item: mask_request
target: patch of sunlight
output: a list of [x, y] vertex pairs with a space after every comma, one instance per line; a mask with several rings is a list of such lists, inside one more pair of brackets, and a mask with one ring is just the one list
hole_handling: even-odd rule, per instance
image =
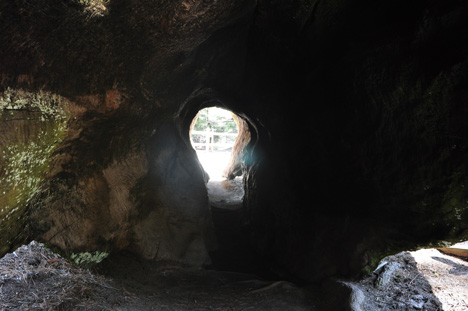
[[468, 262], [460, 258], [454, 256], [450, 256], [443, 253], [436, 249], [422, 249], [411, 253], [417, 264], [417, 268], [421, 274], [431, 286], [433, 293], [442, 304], [443, 310], [458, 311], [467, 310], [468, 306], [468, 287], [465, 285], [468, 284]]
[[233, 116], [232, 112], [218, 107], [203, 108], [197, 115], [190, 134], [191, 144], [196, 151], [201, 164], [210, 177], [210, 181], [218, 181], [224, 179], [222, 175], [230, 160], [232, 149], [238, 133], [238, 128]]
[[110, 0], [78, 0], [79, 4], [83, 6], [84, 10], [84, 12], [88, 14], [90, 18], [99, 17], [103, 17], [106, 13], [107, 15], [107, 6], [110, 2]]
[[210, 177], [210, 181], [218, 181], [226, 179], [222, 175], [223, 171], [227, 166], [229, 162], [231, 156], [231, 152], [213, 152], [197, 151], [198, 158], [204, 169], [208, 173]]

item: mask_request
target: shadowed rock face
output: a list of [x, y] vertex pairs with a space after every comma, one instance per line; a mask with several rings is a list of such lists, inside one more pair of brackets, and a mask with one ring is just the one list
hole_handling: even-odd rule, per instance
[[399, 1], [214, 1], [67, 0], [25, 1], [16, 0], [0, 2], [0, 112], [0, 188], [0, 244], [2, 253], [31, 238], [43, 240], [70, 254], [90, 250], [110, 251], [129, 250], [147, 259], [168, 259], [199, 265], [209, 262], [208, 252], [215, 244], [203, 174], [188, 137], [191, 122], [201, 108], [214, 105], [230, 109], [246, 122], [252, 137], [244, 156], [245, 216], [256, 249], [276, 273], [312, 280], [332, 275], [355, 275], [387, 253], [436, 241], [467, 238], [468, 209], [466, 159], [468, 152], [467, 102], [468, 8], [463, 2]]
[[249, 144], [251, 140], [251, 135], [249, 129], [248, 123], [235, 115], [233, 115], [236, 125], [238, 129], [238, 135], [234, 143], [230, 159], [228, 164], [222, 174], [227, 179], [232, 180], [237, 176], [241, 176], [245, 167], [243, 166], [247, 159], [249, 150]]

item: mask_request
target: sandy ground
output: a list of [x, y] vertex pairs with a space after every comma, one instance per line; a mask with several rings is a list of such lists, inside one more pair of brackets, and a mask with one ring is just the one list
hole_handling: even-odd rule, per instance
[[198, 158], [204, 169], [209, 175], [211, 181], [220, 181], [226, 179], [222, 175], [223, 171], [227, 166], [229, 162], [231, 155], [231, 151], [224, 152], [216, 151], [218, 152], [213, 152], [197, 151]]
[[211, 152], [197, 151], [197, 155], [203, 167], [210, 177], [210, 179], [207, 185], [207, 190], [211, 205], [218, 208], [233, 210], [240, 208], [241, 206], [244, 194], [242, 177], [237, 177], [232, 180], [227, 180], [222, 174], [228, 163], [231, 156], [231, 152]]
[[232, 180], [210, 181], [208, 182], [207, 187], [210, 204], [215, 207], [227, 209], [232, 209], [230, 210], [241, 208], [241, 206], [244, 194], [242, 177], [237, 177]]
[[441, 303], [444, 311], [457, 311], [468, 310], [468, 261], [452, 256], [446, 255], [434, 249], [428, 249], [410, 253], [417, 261], [418, 269], [421, 274], [430, 285], [434, 294]]

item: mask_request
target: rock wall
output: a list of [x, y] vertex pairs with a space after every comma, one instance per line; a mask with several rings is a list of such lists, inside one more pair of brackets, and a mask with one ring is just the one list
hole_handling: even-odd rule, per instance
[[[384, 254], [444, 240], [468, 239], [468, 209], [466, 159], [468, 152], [467, 102], [468, 7], [460, 1], [347, 1], [182, 1], [113, 0], [109, 1], [45, 0], [30, 2], [15, 0], [0, 3], [0, 40], [5, 46], [0, 50], [1, 128], [1, 211], [0, 244], [2, 253], [27, 239], [38, 238], [71, 253], [92, 250], [107, 251], [130, 250], [145, 258], [177, 260], [198, 265], [209, 261], [207, 253], [214, 243], [202, 171], [189, 142], [190, 123], [201, 108], [216, 105], [229, 109], [246, 121], [252, 137], [245, 154], [245, 219], [255, 248], [268, 267], [280, 274], [312, 281], [333, 275], [353, 276], [375, 264]], [[27, 163], [28, 170], [20, 170], [20, 163]], [[48, 111], [59, 107], [59, 113]]]
[[[1, 85], [6, 104], [0, 108], [11, 111], [8, 99], [9, 93], [23, 91], [36, 97], [49, 92], [77, 108], [64, 116], [59, 139], [42, 143], [38, 133], [43, 128], [32, 122], [24, 122], [24, 133], [17, 133], [17, 140], [47, 148], [47, 152], [36, 152], [34, 158], [40, 156], [37, 176], [28, 170], [20, 175], [24, 179], [33, 178], [34, 185], [24, 190], [24, 197], [10, 205], [11, 197], [17, 196], [16, 184], [4, 186], [12, 193], [2, 198], [2, 233], [2, 253], [31, 238], [46, 242], [69, 254], [96, 250], [102, 252], [130, 250], [147, 259], [172, 260], [198, 265], [209, 263], [208, 250], [215, 245], [206, 191], [200, 167], [186, 137], [181, 135], [181, 124], [186, 121], [170, 117], [177, 109], [176, 103], [189, 95], [200, 78], [188, 83], [187, 76], [192, 74], [189, 54], [213, 32], [245, 9], [243, 3], [188, 3], [175, 5], [165, 1], [39, 1], [29, 5], [21, 1], [1, 2], [1, 40], [6, 43], [1, 52]], [[2, 174], [11, 175], [10, 171], [20, 166], [9, 154], [2, 157]], [[2, 140], [8, 147], [12, 136], [8, 132]], [[56, 105], [52, 98], [46, 98], [45, 107]], [[2, 114], [5, 129], [13, 124]], [[11, 152], [21, 156], [22, 148], [13, 148]], [[28, 106], [40, 107], [29, 101]], [[19, 101], [28, 100], [20, 96]], [[29, 111], [24, 113], [31, 119]]]
[[8, 251], [10, 246], [23, 241], [21, 233], [26, 220], [23, 216], [26, 206], [32, 199], [36, 195], [42, 191], [41, 182], [47, 175], [51, 167], [51, 157], [56, 149], [68, 134], [67, 122], [70, 113], [81, 111], [65, 98], [49, 92], [31, 92], [20, 89], [12, 89], [8, 88], [0, 95], [0, 151], [0, 194], [0, 218], [2, 222], [0, 229], [0, 252]]
[[231, 155], [231, 157], [227, 166], [223, 172], [223, 176], [229, 179], [233, 179], [237, 176], [242, 176], [245, 170], [245, 159], [249, 149], [248, 145], [251, 140], [251, 136], [248, 123], [234, 114], [233, 113], [233, 117], [236, 123], [238, 130], [238, 135], [234, 143]]
[[326, 1], [295, 2], [296, 7], [278, 2], [270, 3], [260, 1], [251, 39], [250, 64], [249, 86], [256, 82], [259, 116], [272, 141], [259, 139], [258, 145], [266, 159], [258, 162], [257, 168], [252, 168], [249, 211], [259, 248], [263, 248], [267, 258], [277, 258], [272, 264], [275, 268], [288, 267], [285, 271], [315, 279], [332, 274], [353, 275], [366, 265], [372, 266], [383, 254], [445, 240], [467, 239], [467, 199], [466, 182], [467, 127], [461, 119], [467, 116], [465, 83], [467, 61], [466, 28], [467, 6], [453, 0], [445, 3], [425, 2], [380, 1], [376, 2]]

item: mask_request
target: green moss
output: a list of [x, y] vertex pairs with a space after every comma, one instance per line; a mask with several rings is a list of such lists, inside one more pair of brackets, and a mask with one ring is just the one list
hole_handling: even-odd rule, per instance
[[90, 17], [101, 17], [107, 14], [107, 10], [106, 6], [110, 3], [110, 0], [77, 0], [78, 3], [84, 8], [84, 12], [90, 15], [88, 16]]
[[382, 259], [391, 254], [391, 252], [389, 251], [378, 250], [374, 250], [368, 253], [368, 264], [364, 267], [362, 272], [366, 275], [370, 275], [378, 266]]
[[[0, 186], [0, 255], [6, 252], [17, 240], [21, 240], [20, 234], [25, 225], [24, 213], [27, 205], [35, 194], [39, 193], [41, 183], [48, 172], [52, 154], [58, 145], [67, 135], [67, 126], [66, 115], [58, 105], [57, 101], [52, 100], [53, 96], [33, 95], [29, 93], [22, 93], [25, 97], [18, 96], [18, 92], [10, 91], [4, 93], [0, 100], [0, 118], [2, 110], [15, 110], [42, 111], [38, 120], [30, 120], [31, 130], [21, 134], [17, 140], [3, 146], [0, 155], [0, 163], [2, 164]], [[47, 104], [42, 102], [47, 98], [53, 101]], [[7, 107], [4, 103], [10, 103]]]
[[403, 240], [405, 240], [403, 236], [400, 236], [398, 242], [381, 242], [379, 246], [377, 246], [371, 250], [367, 253], [368, 259], [368, 264], [363, 268], [362, 272], [366, 275], [370, 275], [378, 266], [381, 261], [385, 258], [399, 253], [405, 251], [410, 251], [418, 249], [427, 247], [427, 245], [417, 247], [411, 242], [408, 243]]
[[41, 122], [51, 118], [56, 119], [64, 119], [68, 116], [62, 108], [67, 101], [64, 97], [50, 92], [43, 91], [31, 92], [21, 89], [15, 89], [7, 88], [4, 92], [0, 94], [0, 116], [7, 111], [24, 110], [41, 112]]
[[462, 174], [454, 174], [452, 178], [452, 182], [445, 193], [441, 211], [441, 219], [447, 223], [447, 226], [451, 228], [450, 234], [446, 239], [457, 239], [460, 233], [468, 230], [466, 225], [468, 218], [468, 199]]
[[110, 2], [110, 0], [78, 0], [78, 2], [82, 5], [89, 6], [99, 4], [106, 4]]
[[89, 268], [99, 263], [103, 260], [109, 256], [109, 253], [104, 251], [105, 252], [96, 251], [94, 252], [89, 252], [75, 253], [71, 254], [70, 259], [77, 265]]

